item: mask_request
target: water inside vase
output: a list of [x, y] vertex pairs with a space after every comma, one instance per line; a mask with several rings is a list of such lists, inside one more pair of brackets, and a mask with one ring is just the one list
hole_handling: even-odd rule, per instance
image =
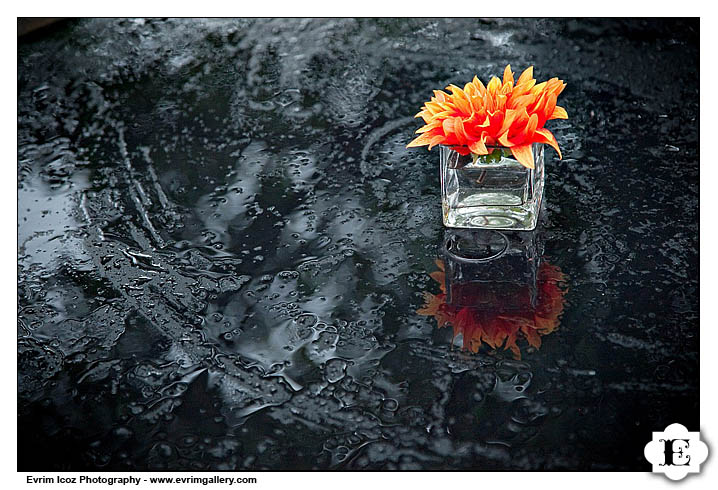
[[473, 160], [471, 155], [463, 156], [448, 148], [442, 148], [441, 176], [442, 184], [442, 200], [445, 225], [451, 227], [531, 230], [535, 227], [540, 203], [543, 178], [543, 152], [541, 148], [534, 148], [535, 169], [528, 169], [511, 156], [507, 150], [497, 150], [487, 158], [480, 158]]

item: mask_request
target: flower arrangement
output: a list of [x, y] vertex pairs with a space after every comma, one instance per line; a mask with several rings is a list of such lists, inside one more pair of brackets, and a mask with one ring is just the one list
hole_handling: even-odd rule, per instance
[[546, 143], [553, 147], [562, 158], [559, 146], [553, 134], [543, 126], [550, 119], [568, 119], [567, 110], [557, 105], [557, 98], [567, 84], [556, 78], [537, 84], [533, 76], [533, 66], [526, 69], [515, 83], [511, 67], [507, 64], [503, 76], [503, 82], [494, 76], [486, 86], [476, 77], [462, 89], [452, 84], [447, 87], [451, 94], [437, 90], [431, 99], [415, 117], [421, 117], [426, 125], [415, 132], [421, 134], [406, 147], [428, 146], [430, 151], [435, 145], [447, 145], [462, 155], [474, 154], [474, 159], [481, 155], [488, 155], [498, 146], [509, 148], [514, 157], [525, 167], [534, 169], [534, 160], [531, 148], [532, 143]]
[[421, 315], [435, 317], [439, 329], [450, 324], [453, 328], [453, 337], [462, 334], [463, 348], [477, 353], [483, 342], [495, 350], [503, 347], [511, 351], [515, 359], [521, 359], [521, 352], [517, 342], [520, 336], [524, 337], [529, 345], [537, 349], [541, 347], [541, 336], [549, 334], [558, 327], [563, 310], [567, 289], [560, 287], [560, 283], [565, 282], [566, 277], [559, 267], [544, 262], [538, 268], [538, 303], [535, 308], [527, 307], [519, 311], [501, 311], [502, 298], [492, 297], [490, 292], [478, 290], [469, 291], [476, 300], [476, 304], [494, 304], [496, 308], [488, 311], [469, 306], [457, 306], [446, 303], [446, 294], [444, 264], [440, 259], [435, 262], [439, 270], [429, 274], [440, 285], [441, 291], [437, 296], [425, 291], [425, 305], [416, 312]]

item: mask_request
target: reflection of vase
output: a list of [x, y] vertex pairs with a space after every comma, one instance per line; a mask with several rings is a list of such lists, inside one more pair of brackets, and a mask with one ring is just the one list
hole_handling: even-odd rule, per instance
[[476, 353], [483, 343], [495, 349], [510, 349], [517, 359], [522, 356], [517, 342], [523, 337], [533, 348], [540, 348], [541, 336], [552, 332], [558, 327], [566, 290], [562, 285], [565, 281], [565, 276], [558, 267], [540, 261], [534, 234], [519, 236], [487, 231], [446, 231], [443, 259], [437, 261], [438, 270], [430, 276], [439, 283], [441, 294], [425, 293], [426, 303], [418, 314], [434, 316], [439, 327], [452, 326], [455, 337], [461, 334], [463, 347]]
[[536, 226], [543, 193], [544, 181], [544, 155], [543, 144], [534, 143], [532, 147], [535, 169], [529, 169], [521, 165], [512, 155], [509, 149], [501, 147], [488, 148], [491, 153], [476, 158], [472, 154], [462, 155], [449, 147], [440, 146], [440, 177], [442, 196], [443, 222], [445, 226], [455, 228], [476, 228], [510, 230], [533, 230]]
[[507, 311], [519, 308], [531, 308], [536, 306], [536, 284], [539, 261], [535, 234], [507, 234], [495, 231], [446, 230], [444, 239], [443, 258], [446, 274], [447, 303], [456, 306], [467, 306], [494, 311]]

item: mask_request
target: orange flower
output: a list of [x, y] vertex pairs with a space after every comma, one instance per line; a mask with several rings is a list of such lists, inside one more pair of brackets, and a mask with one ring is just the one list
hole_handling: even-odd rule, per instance
[[554, 135], [543, 126], [550, 119], [568, 119], [565, 109], [556, 105], [558, 96], [567, 85], [556, 77], [537, 85], [533, 76], [533, 66], [526, 69], [515, 83], [512, 69], [507, 65], [504, 71], [503, 82], [495, 76], [486, 86], [476, 77], [462, 89], [452, 84], [447, 87], [451, 94], [434, 90], [434, 96], [415, 117], [421, 117], [426, 124], [415, 133], [422, 133], [406, 147], [429, 146], [429, 150], [439, 144], [451, 147], [462, 155], [470, 154], [485, 155], [491, 152], [488, 147], [502, 146], [509, 148], [516, 159], [526, 168], [534, 168], [533, 154], [531, 150], [531, 143], [544, 143], [550, 145], [562, 156]]
[[[511, 351], [516, 359], [521, 359], [521, 352], [516, 342], [522, 335], [530, 345], [537, 349], [541, 347], [541, 336], [549, 334], [558, 327], [564, 306], [564, 296], [567, 290], [559, 285], [565, 281], [566, 276], [558, 267], [544, 262], [539, 267], [537, 304], [535, 308], [527, 307], [521, 310], [502, 311], [502, 299], [485, 290], [468, 288], [466, 292], [471, 292], [476, 299], [476, 304], [484, 304], [488, 301], [497, 304], [494, 311], [468, 306], [456, 306], [446, 303], [446, 295], [444, 265], [437, 259], [437, 265], [440, 270], [431, 274], [432, 278], [439, 283], [441, 293], [434, 295], [425, 291], [425, 306], [416, 312], [421, 315], [434, 317], [439, 328], [452, 324], [454, 337], [462, 333], [463, 348], [476, 353], [484, 342], [494, 350], [502, 347]], [[508, 303], [510, 298], [504, 298]]]

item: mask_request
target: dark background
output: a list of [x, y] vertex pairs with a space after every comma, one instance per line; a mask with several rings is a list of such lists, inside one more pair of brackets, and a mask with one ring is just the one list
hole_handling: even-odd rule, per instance
[[[698, 135], [699, 32], [698, 19], [269, 19], [161, 20], [83, 19], [60, 22], [18, 39], [18, 470], [462, 469], [489, 470], [650, 470], [642, 452], [652, 433], [674, 422], [699, 430], [698, 297]], [[421, 122], [412, 118], [434, 89], [501, 74], [507, 62], [517, 74], [533, 64], [538, 82], [556, 76], [569, 84], [559, 99], [570, 119], [548, 123], [563, 150], [563, 161], [547, 148], [546, 205], [535, 236], [542, 260], [562, 268], [568, 289], [561, 325], [536, 351], [523, 343], [521, 362], [507, 351], [468, 353], [451, 346], [451, 330], [418, 313], [425, 292], [439, 290], [431, 277], [442, 241], [437, 151], [404, 148]]]

